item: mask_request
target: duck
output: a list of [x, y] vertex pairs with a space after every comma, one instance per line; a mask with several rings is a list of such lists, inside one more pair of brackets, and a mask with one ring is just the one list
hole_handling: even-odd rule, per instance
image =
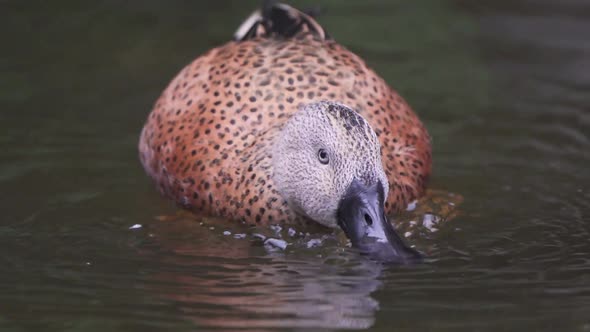
[[423, 195], [432, 167], [431, 140], [426, 128], [407, 102], [358, 56], [335, 41], [312, 15], [278, 1], [266, 1], [262, 7], [251, 14], [238, 28], [232, 40], [199, 56], [176, 75], [158, 98], [140, 134], [139, 153], [141, 164], [162, 195], [174, 201], [181, 207], [195, 213], [258, 226], [287, 225], [341, 229], [355, 249], [375, 259], [399, 263], [415, 262], [423, 256], [406, 244], [387, 218], [403, 210], [408, 204]]

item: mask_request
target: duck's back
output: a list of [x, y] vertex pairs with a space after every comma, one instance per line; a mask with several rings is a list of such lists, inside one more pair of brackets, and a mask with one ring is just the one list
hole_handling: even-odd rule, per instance
[[156, 181], [161, 192], [188, 208], [206, 213], [253, 223], [293, 221], [295, 217], [274, 189], [269, 155], [274, 134], [300, 105], [323, 100], [337, 101], [351, 106], [367, 119], [379, 137], [382, 147], [383, 166], [390, 184], [390, 194], [385, 207], [388, 213], [399, 210], [422, 193], [431, 165], [429, 137], [423, 125], [403, 99], [399, 96], [357, 56], [335, 42], [310, 33], [301, 33], [289, 38], [258, 37], [244, 41], [232, 41], [205, 54], [183, 69], [162, 94], [145, 124], [140, 141], [140, 158], [147, 172]]

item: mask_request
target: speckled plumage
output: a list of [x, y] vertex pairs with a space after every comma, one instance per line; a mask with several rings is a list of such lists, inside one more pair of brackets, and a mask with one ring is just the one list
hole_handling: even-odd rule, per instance
[[139, 146], [141, 162], [149, 175], [155, 180], [160, 191], [184, 207], [197, 212], [255, 224], [308, 222], [306, 218], [292, 210], [277, 189], [273, 179], [272, 150], [275, 140], [287, 120], [303, 105], [323, 100], [333, 101], [350, 106], [366, 119], [377, 135], [381, 145], [381, 157], [389, 185], [389, 193], [385, 206], [387, 214], [395, 213], [422, 194], [431, 170], [431, 149], [429, 136], [424, 126], [405, 101], [356, 55], [334, 41], [304, 29], [291, 38], [256, 35], [245, 41], [231, 41], [200, 56], [178, 74], [158, 99], [142, 131]]

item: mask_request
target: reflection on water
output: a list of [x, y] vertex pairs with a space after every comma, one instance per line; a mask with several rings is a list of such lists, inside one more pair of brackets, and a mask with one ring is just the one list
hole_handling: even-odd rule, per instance
[[[0, 241], [0, 257], [0, 331], [192, 331], [196, 329], [245, 330], [341, 329], [463, 331], [590, 331], [590, 166], [589, 58], [590, 5], [584, 0], [452, 1], [292, 1], [296, 6], [321, 5], [327, 10], [321, 20], [336, 39], [358, 53], [407, 99], [428, 126], [434, 142], [434, 193], [417, 210], [396, 218], [401, 232], [430, 257], [426, 264], [409, 268], [382, 266], [363, 259], [334, 239], [326, 241], [322, 247], [306, 249], [304, 240], [294, 240], [285, 252], [269, 252], [251, 238], [237, 239], [222, 234], [227, 228], [232, 234], [252, 232], [235, 226], [205, 225], [183, 216], [170, 221], [157, 215], [175, 216], [177, 209], [159, 196], [139, 164], [136, 148], [139, 132], [152, 103], [171, 77], [195, 56], [228, 39], [239, 22], [252, 10], [253, 3], [219, 0], [214, 2], [182, 1], [102, 2], [85, 3], [65, 0], [51, 3], [4, 1], [0, 3], [0, 26], [5, 42], [0, 63]], [[425, 216], [442, 216], [446, 222], [425, 228]]]
[[[353, 253], [332, 248], [312, 250], [304, 255], [296, 254], [305, 247], [270, 254], [248, 238], [236, 239], [216, 233], [207, 226], [195, 226], [194, 220], [177, 220], [172, 228], [156, 224], [157, 228], [153, 229], [160, 254], [146, 254], [161, 267], [160, 271], [152, 276], [150, 291], [171, 302], [189, 320], [201, 327], [234, 328], [247, 327], [253, 329], [277, 327], [352, 328], [366, 328], [373, 325], [375, 312], [380, 305], [371, 295], [382, 283], [378, 281], [382, 268], [380, 264], [366, 260], [361, 260]], [[249, 255], [260, 257], [255, 259], [246, 259]], [[210, 239], [202, 242], [194, 239]]]

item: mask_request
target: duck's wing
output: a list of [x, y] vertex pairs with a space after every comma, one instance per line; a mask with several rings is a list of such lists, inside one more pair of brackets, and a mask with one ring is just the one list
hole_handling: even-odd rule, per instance
[[310, 33], [321, 39], [331, 39], [324, 28], [310, 15], [303, 12], [288, 5], [272, 1], [266, 1], [262, 8], [255, 11], [242, 23], [234, 34], [234, 41], [243, 41], [253, 39], [258, 37], [271, 38], [292, 38], [299, 34], [306, 33]]

